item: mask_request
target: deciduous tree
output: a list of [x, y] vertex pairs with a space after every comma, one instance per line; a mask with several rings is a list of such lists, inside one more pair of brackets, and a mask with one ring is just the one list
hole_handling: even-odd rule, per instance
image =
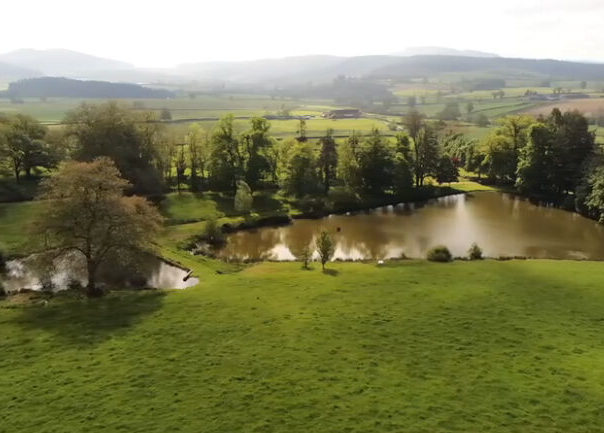
[[118, 259], [123, 263], [142, 253], [151, 251], [153, 238], [161, 228], [162, 218], [156, 209], [143, 198], [135, 196], [127, 197], [123, 195], [129, 185], [127, 181], [121, 177], [116, 165], [108, 158], [98, 158], [90, 162], [70, 162], [62, 164], [57, 173], [43, 182], [43, 189], [41, 207], [35, 226], [36, 233], [42, 236], [45, 254], [55, 260], [69, 253], [79, 254], [85, 259], [88, 278], [87, 293], [90, 297], [102, 294], [96, 284], [99, 267], [109, 259]]

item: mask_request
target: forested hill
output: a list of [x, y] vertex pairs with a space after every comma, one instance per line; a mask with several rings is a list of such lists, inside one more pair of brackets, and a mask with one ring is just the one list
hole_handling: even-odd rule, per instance
[[435, 74], [452, 73], [488, 72], [492, 75], [502, 79], [512, 75], [519, 74], [530, 75], [559, 80], [597, 80], [604, 79], [604, 64], [571, 62], [546, 59], [537, 60], [533, 59], [469, 57], [463, 56], [417, 56], [407, 57], [375, 69], [369, 75], [377, 77], [407, 77], [430, 76]]
[[26, 79], [10, 83], [5, 95], [13, 98], [36, 97], [42, 98], [49, 97], [99, 98], [111, 99], [120, 98], [169, 98], [174, 96], [173, 92], [160, 89], [154, 89], [135, 84], [123, 83], [116, 83], [100, 81], [86, 81], [55, 77], [44, 77], [38, 78]]

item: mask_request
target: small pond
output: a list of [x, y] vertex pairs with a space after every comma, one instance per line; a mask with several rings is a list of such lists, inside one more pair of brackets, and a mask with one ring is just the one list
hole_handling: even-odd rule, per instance
[[327, 230], [333, 237], [336, 244], [334, 259], [354, 260], [363, 259], [381, 259], [405, 256], [415, 258], [425, 257], [427, 251], [437, 245], [446, 245], [455, 256], [465, 256], [470, 245], [475, 242], [482, 248], [486, 257], [521, 256], [543, 258], [604, 260], [604, 226], [577, 214], [552, 207], [535, 205], [525, 199], [509, 194], [494, 192], [480, 192], [445, 197], [418, 204], [403, 204], [344, 215], [333, 215], [320, 219], [301, 219], [286, 227], [266, 228], [237, 232], [229, 235], [227, 245], [217, 253], [222, 258], [244, 260], [270, 259], [275, 260], [293, 260], [297, 252], [314, 239], [321, 230]]
[[[35, 261], [35, 257], [31, 256], [24, 259], [7, 261], [5, 276], [0, 276], [0, 281], [7, 292], [13, 292], [21, 289], [40, 290], [45, 286], [57, 290], [64, 289], [74, 284], [84, 286], [88, 283], [83, 263], [76, 257], [69, 257], [56, 264], [53, 270], [42, 271]], [[136, 268], [123, 267], [113, 265], [100, 270], [99, 284], [139, 288], [162, 288], [183, 289], [198, 284], [199, 280], [190, 276], [188, 271], [153, 256], [146, 256], [138, 262]]]

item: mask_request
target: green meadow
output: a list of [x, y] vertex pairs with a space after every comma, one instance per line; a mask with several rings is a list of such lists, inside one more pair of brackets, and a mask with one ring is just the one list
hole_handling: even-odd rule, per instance
[[331, 263], [325, 275], [315, 263], [311, 271], [302, 271], [299, 263], [263, 263], [235, 272], [224, 264], [220, 276], [214, 266], [175, 252], [171, 257], [191, 266], [202, 281], [197, 287], [181, 291], [115, 292], [102, 299], [89, 300], [65, 294], [45, 301], [42, 294], [26, 301], [23, 295], [0, 302], [0, 340], [2, 348], [0, 384], [0, 425], [5, 432], [103, 431], [154, 432], [371, 432], [598, 432], [604, 420], [603, 345], [604, 267], [602, 263], [553, 261], [490, 261], [437, 264], [421, 261], [391, 262], [382, 268], [372, 263]]

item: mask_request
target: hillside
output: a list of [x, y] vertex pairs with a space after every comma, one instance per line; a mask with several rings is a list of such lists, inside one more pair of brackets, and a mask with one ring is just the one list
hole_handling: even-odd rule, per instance
[[376, 68], [371, 71], [370, 75], [377, 78], [408, 78], [439, 75], [445, 73], [484, 73], [504, 79], [521, 73], [549, 79], [562, 80], [604, 80], [604, 64], [583, 63], [553, 60], [542, 60], [511, 58], [487, 58], [456, 56], [414, 56], [401, 59], [395, 63]]
[[77, 77], [92, 71], [104, 71], [119, 70], [133, 68], [133, 66], [123, 62], [112, 60], [64, 49], [37, 50], [31, 49], [21, 49], [0, 55], [0, 61], [24, 68], [28, 68], [40, 71], [43, 75]]
[[0, 62], [0, 80], [8, 81], [13, 80], [35, 77], [42, 75], [39, 71], [32, 69], [26, 68], [3, 62]]
[[169, 98], [175, 96], [172, 92], [165, 90], [149, 88], [134, 84], [120, 83], [115, 83], [100, 81], [85, 81], [55, 77], [43, 77], [21, 80], [16, 82], [10, 83], [5, 95], [15, 98], [35, 97], [35, 98], [58, 97], [87, 98], [104, 98], [108, 99], [117, 98]]

